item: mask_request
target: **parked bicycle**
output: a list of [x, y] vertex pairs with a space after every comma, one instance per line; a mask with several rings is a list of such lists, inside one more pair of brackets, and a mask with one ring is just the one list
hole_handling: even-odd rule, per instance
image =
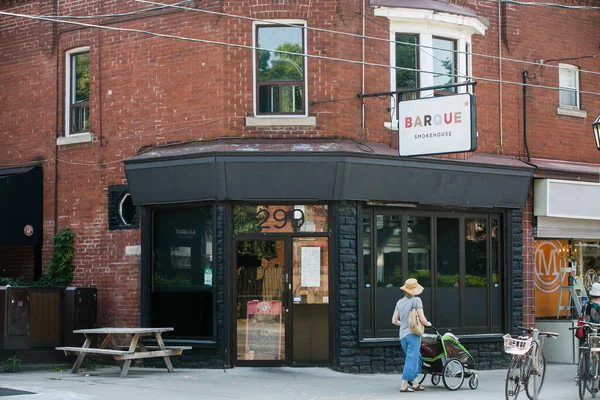
[[[579, 398], [583, 400], [587, 391], [589, 392], [592, 398], [596, 398], [598, 392], [600, 387], [599, 371], [600, 349], [600, 336], [598, 332], [600, 328], [600, 324], [585, 322], [580, 322], [586, 334], [584, 342], [580, 347], [580, 353], [576, 378], [575, 379], [578, 386]], [[579, 327], [568, 328], [575, 331]]]
[[551, 332], [541, 332], [537, 329], [533, 328], [527, 328], [519, 326], [518, 328], [523, 330], [529, 335], [525, 336], [512, 337], [509, 333], [504, 336], [504, 348], [506, 353], [513, 355], [512, 359], [507, 372], [505, 387], [505, 394], [506, 400], [516, 399], [521, 391], [525, 390], [527, 397], [531, 400], [537, 400], [537, 397], [541, 390], [545, 377], [546, 363], [545, 358], [542, 352], [544, 341], [546, 337], [557, 338], [560, 334]]

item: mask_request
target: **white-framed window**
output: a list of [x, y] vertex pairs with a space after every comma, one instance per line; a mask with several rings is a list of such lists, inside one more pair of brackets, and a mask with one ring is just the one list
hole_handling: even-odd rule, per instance
[[573, 65], [559, 63], [559, 85], [560, 89], [559, 93], [559, 107], [566, 107], [576, 109], [580, 109], [579, 94], [579, 71], [578, 67]]
[[[472, 34], [484, 35], [487, 28], [476, 16], [456, 15], [430, 10], [387, 7], [379, 7], [374, 10], [377, 16], [387, 17], [390, 22], [390, 63], [396, 68], [390, 68], [390, 90], [437, 86], [465, 82], [470, 79], [472, 69], [471, 52]], [[460, 87], [426, 90], [405, 94], [402, 99], [408, 99], [446, 95], [454, 93], [464, 93], [469, 89], [465, 86]], [[395, 95], [391, 102], [391, 122], [384, 125], [391, 129], [397, 129], [397, 103], [399, 99]]]
[[90, 52], [89, 47], [81, 47], [70, 50], [65, 53], [66, 70], [65, 77], [65, 137], [89, 132], [89, 112], [90, 90]]
[[316, 125], [316, 118], [308, 116], [307, 52], [306, 47], [307, 40], [306, 21], [300, 20], [275, 20], [271, 21], [253, 22], [253, 44], [257, 48], [253, 53], [253, 116], [246, 118], [246, 126], [312, 126]]
[[[305, 22], [285, 22], [285, 25], [277, 24], [254, 24], [254, 42], [257, 49], [254, 53], [255, 98], [255, 115], [306, 115], [307, 104], [306, 93], [306, 56]], [[278, 50], [286, 53], [275, 52], [271, 50]]]

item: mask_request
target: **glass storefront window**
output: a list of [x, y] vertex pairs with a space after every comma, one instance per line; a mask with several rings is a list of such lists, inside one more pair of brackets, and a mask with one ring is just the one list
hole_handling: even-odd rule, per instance
[[424, 288], [421, 297], [426, 315], [437, 328], [451, 329], [456, 333], [502, 333], [502, 295], [499, 277], [501, 273], [501, 250], [500, 217], [496, 214], [450, 213], [431, 211], [388, 211], [384, 209], [369, 208], [362, 211], [362, 291], [361, 301], [362, 339], [397, 337], [397, 328], [392, 326], [390, 320], [394, 306], [402, 295], [400, 289], [406, 278], [415, 277]]
[[213, 231], [212, 227], [213, 215], [213, 206], [206, 206], [197, 208], [170, 210], [157, 210], [153, 212], [152, 259], [152, 283], [150, 301], [150, 323], [154, 326], [171, 326], [175, 328], [173, 332], [166, 333], [164, 338], [175, 337], [209, 339], [214, 337], [214, 311]]
[[317, 233], [328, 232], [328, 209], [327, 205], [244, 205], [244, 206], [233, 206], [233, 220], [234, 230], [235, 234], [260, 232], [263, 233], [296, 233], [300, 232], [313, 233]]

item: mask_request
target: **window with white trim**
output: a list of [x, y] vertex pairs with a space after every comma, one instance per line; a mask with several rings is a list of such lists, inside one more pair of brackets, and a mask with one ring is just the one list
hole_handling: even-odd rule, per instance
[[306, 116], [307, 111], [306, 86], [306, 52], [305, 23], [280, 21], [286, 25], [270, 24], [255, 24], [255, 45], [257, 49], [254, 54], [255, 82], [254, 105], [254, 114], [258, 116]]
[[[454, 84], [468, 81], [471, 76], [471, 46], [473, 34], [484, 35], [487, 28], [477, 17], [442, 13], [431, 10], [387, 7], [379, 7], [374, 10], [377, 16], [387, 17], [390, 22], [390, 48], [391, 62], [396, 68], [390, 70], [391, 90]], [[465, 93], [468, 87], [463, 87], [428, 90], [405, 94], [402, 99], [408, 99], [446, 95], [454, 93]], [[391, 102], [391, 122], [384, 125], [391, 129], [397, 129], [397, 118], [396, 114], [398, 95]]]
[[72, 49], [66, 53], [65, 98], [66, 102], [65, 109], [65, 136], [89, 132], [89, 111], [90, 89], [90, 56], [89, 47]]
[[579, 70], [576, 66], [568, 64], [559, 64], [559, 88], [560, 86], [559, 103], [560, 107], [565, 107], [578, 109], [580, 108], [579, 99]]

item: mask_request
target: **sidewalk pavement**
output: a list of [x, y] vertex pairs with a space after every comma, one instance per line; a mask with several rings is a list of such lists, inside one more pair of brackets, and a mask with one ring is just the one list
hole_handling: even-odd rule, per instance
[[[190, 369], [176, 369], [174, 373], [168, 373], [165, 369], [131, 368], [128, 376], [120, 379], [118, 366], [91, 371], [81, 371], [75, 375], [67, 371], [58, 372], [48, 371], [30, 371], [13, 374], [9, 373], [0, 374], [0, 399], [13, 400], [81, 400], [110, 399], [144, 400], [165, 399], [171, 400], [200, 399], [221, 400], [242, 399], [279, 400], [283, 399], [302, 400], [316, 399], [327, 400], [392, 399], [503, 399], [506, 370], [479, 371], [479, 387], [474, 390], [469, 389], [468, 378], [458, 391], [449, 391], [442, 384], [433, 387], [429, 375], [424, 382], [425, 392], [399, 393], [400, 375], [355, 375], [336, 372], [326, 368], [236, 368], [224, 370]], [[539, 400], [578, 399], [577, 388], [574, 381], [576, 366], [565, 364], [548, 364], [546, 377]], [[4, 388], [31, 392], [31, 394], [12, 395]], [[518, 398], [528, 399], [523, 391]]]

